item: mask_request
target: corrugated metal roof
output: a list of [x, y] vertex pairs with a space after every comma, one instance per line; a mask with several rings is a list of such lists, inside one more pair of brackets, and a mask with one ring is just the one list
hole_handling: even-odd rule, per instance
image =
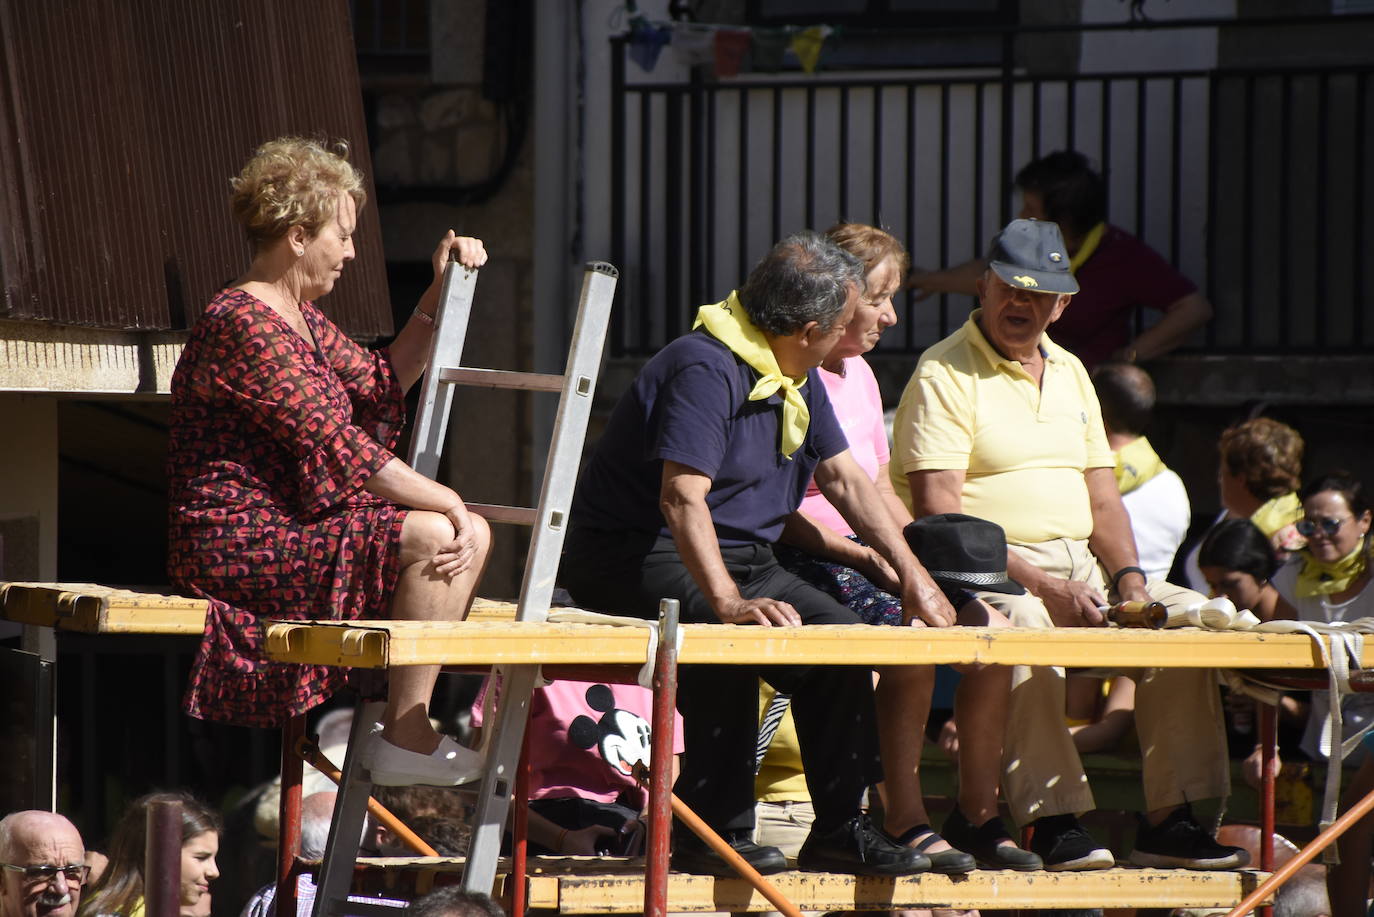
[[[259, 143], [285, 133], [346, 139], [374, 197], [361, 95], [346, 0], [196, 0], [0, 0], [0, 278], [4, 292], [0, 315], [118, 329], [181, 329], [190, 325], [219, 286], [237, 277], [249, 262], [249, 249], [227, 208], [228, 182]], [[370, 205], [359, 215], [358, 256], [323, 307], [350, 335], [365, 340], [392, 333], [377, 211]]]

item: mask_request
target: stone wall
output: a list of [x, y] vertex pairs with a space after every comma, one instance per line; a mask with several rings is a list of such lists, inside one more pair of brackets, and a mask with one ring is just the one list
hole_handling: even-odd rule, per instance
[[374, 125], [382, 131], [375, 148], [373, 164], [377, 185], [403, 185], [456, 186], [478, 182], [488, 176], [496, 166], [496, 149], [500, 141], [501, 128], [496, 105], [483, 98], [480, 85], [451, 88], [434, 88], [416, 92], [389, 92], [377, 98]]

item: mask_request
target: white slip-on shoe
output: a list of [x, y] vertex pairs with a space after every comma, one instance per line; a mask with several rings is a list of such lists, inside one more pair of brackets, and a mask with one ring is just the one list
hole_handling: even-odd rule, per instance
[[482, 776], [483, 756], [476, 751], [460, 745], [447, 736], [442, 737], [436, 750], [428, 755], [403, 749], [384, 739], [380, 733], [374, 733], [364, 763], [370, 772], [372, 784], [383, 786], [407, 786], [412, 785], [453, 786], [478, 780]]

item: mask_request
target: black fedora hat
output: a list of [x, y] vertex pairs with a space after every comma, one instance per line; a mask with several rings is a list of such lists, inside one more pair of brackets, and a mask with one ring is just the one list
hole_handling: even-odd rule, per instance
[[907, 525], [903, 532], [910, 548], [938, 584], [1017, 595], [1025, 594], [1025, 589], [1007, 576], [1007, 549], [1004, 531], [998, 524], [980, 518], [958, 513], [929, 515]]

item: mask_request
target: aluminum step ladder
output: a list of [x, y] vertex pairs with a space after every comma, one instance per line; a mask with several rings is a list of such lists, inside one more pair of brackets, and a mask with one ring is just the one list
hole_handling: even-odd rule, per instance
[[[463, 354], [478, 272], [450, 262], [443, 278], [429, 363], [424, 377], [408, 462], [420, 473], [432, 478], [437, 474], [455, 387], [462, 386], [554, 393], [560, 397], [537, 508], [466, 502], [467, 508], [493, 522], [528, 525], [532, 530], [515, 620], [545, 621], [553, 591], [618, 275], [617, 268], [605, 262], [590, 262], [585, 267], [577, 317], [563, 375], [516, 372], [463, 366], [453, 362]], [[538, 665], [502, 667], [501, 704], [485, 741], [487, 755], [463, 880], [464, 888], [485, 893], [492, 891], [532, 694], [538, 677]], [[347, 901], [372, 784], [369, 773], [356, 760], [386, 705], [381, 701], [360, 702], [355, 714], [324, 861], [321, 865], [313, 914], [318, 917], [346, 914], [362, 917], [395, 917], [396, 908]]]

